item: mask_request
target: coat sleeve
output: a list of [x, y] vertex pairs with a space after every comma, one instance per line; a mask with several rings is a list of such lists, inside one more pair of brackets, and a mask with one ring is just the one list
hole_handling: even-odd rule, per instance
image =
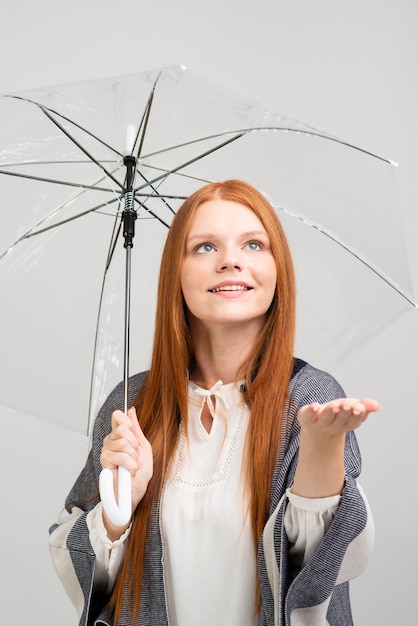
[[[103, 441], [111, 429], [111, 415], [114, 410], [124, 408], [123, 384], [119, 384], [112, 392], [100, 410], [94, 425], [90, 451], [85, 465], [65, 501], [65, 506], [56, 523], [51, 526], [49, 546], [53, 564], [66, 592], [77, 611], [80, 626], [90, 626], [108, 601], [108, 596], [99, 589], [94, 588], [94, 581], [96, 558], [90, 539], [87, 516], [100, 502], [99, 492], [100, 456]], [[143, 379], [143, 374], [130, 379], [129, 403], [132, 403]]]
[[354, 432], [347, 433], [345, 447], [345, 487], [334, 518], [318, 547], [296, 577], [292, 577], [292, 565], [289, 553], [290, 545], [285, 529], [284, 520], [288, 502], [285, 490], [292, 484], [297, 462], [299, 443], [299, 427], [296, 417], [298, 409], [304, 405], [316, 401], [321, 403], [344, 396], [344, 392], [332, 376], [306, 365], [298, 374], [292, 383], [284, 440], [273, 487], [271, 514], [264, 531], [259, 553], [260, 584], [262, 595], [262, 612], [260, 624], [317, 625], [352, 624], [351, 612], [348, 591], [348, 581], [362, 572], [366, 567], [372, 550], [374, 534], [373, 522], [367, 501], [357, 482], [361, 467], [361, 457]]

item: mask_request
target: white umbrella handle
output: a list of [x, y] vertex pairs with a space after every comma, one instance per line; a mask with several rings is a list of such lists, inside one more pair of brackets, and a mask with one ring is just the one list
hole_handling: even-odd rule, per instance
[[107, 515], [111, 522], [117, 526], [124, 526], [128, 524], [131, 518], [132, 512], [131, 479], [130, 473], [124, 466], [118, 466], [118, 502], [116, 502], [113, 486], [113, 472], [108, 468], [103, 469], [100, 474], [99, 481], [99, 487], [102, 504]]

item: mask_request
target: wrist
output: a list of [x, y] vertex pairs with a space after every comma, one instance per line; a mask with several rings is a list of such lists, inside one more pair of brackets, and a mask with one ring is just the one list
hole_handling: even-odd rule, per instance
[[292, 491], [297, 495], [309, 498], [322, 498], [341, 494], [344, 486], [345, 478], [344, 453], [345, 435], [328, 437], [316, 437], [309, 433], [301, 433], [298, 460]]
[[118, 526], [112, 523], [107, 516], [103, 508], [102, 514], [104, 526], [108, 537], [112, 542], [116, 541], [124, 534], [131, 524], [131, 520], [123, 526]]
[[322, 432], [316, 432], [314, 429], [301, 427], [300, 438], [300, 448], [304, 448], [308, 453], [313, 454], [327, 455], [340, 454], [344, 451], [346, 435], [345, 431], [341, 433]]

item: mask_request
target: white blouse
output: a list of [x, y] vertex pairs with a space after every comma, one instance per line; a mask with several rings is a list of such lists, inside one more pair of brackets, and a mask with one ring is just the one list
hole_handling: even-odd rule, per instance
[[[232, 383], [225, 385], [219, 380], [209, 391], [189, 382], [188, 440], [181, 425], [180, 443], [163, 491], [161, 514], [166, 588], [170, 625], [175, 626], [212, 626], [217, 623], [226, 623], [230, 626], [254, 626], [259, 622], [254, 610], [255, 588], [257, 572], [248, 505], [248, 495], [245, 490], [242, 467], [244, 449], [249, 413], [238, 384]], [[340, 496], [321, 499], [309, 499], [296, 496], [287, 490], [289, 501], [285, 516], [285, 529], [292, 545], [290, 552], [296, 570], [305, 564], [316, 550], [334, 517], [340, 501]], [[96, 555], [95, 584], [109, 592], [113, 587], [124, 556], [124, 545], [130, 529], [117, 541], [112, 543], [107, 537], [100, 504], [86, 516], [91, 542]], [[201, 423], [201, 414], [206, 401], [213, 419], [209, 434]]]

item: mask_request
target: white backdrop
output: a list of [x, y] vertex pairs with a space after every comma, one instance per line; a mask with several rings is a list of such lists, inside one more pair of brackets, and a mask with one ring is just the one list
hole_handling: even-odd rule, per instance
[[[397, 174], [401, 211], [415, 294], [418, 290], [417, 142], [418, 138], [417, 37], [418, 6], [414, 0], [351, 0], [350, 4], [328, 0], [257, 0], [214, 0], [206, 4], [190, 0], [150, 2], [126, 0], [111, 4], [108, 0], [75, 0], [64, 5], [47, 0], [16, 0], [4, 10], [0, 24], [1, 92], [18, 90], [146, 70], [177, 62], [274, 109], [399, 162]], [[358, 432], [365, 465], [361, 481], [368, 494], [376, 520], [376, 547], [367, 572], [351, 585], [356, 626], [417, 626], [415, 561], [417, 556], [416, 499], [417, 458], [415, 441], [417, 412], [412, 392], [418, 382], [418, 311], [414, 311], [372, 340], [334, 372], [350, 396], [376, 396], [384, 408]], [[2, 622], [8, 625], [69, 626], [76, 623], [75, 614], [52, 570], [47, 549], [48, 525], [53, 522], [87, 454], [87, 443], [82, 437], [28, 416], [2, 410], [1, 532], [2, 540], [1, 572]], [[9, 365], [0, 360], [2, 372]]]

